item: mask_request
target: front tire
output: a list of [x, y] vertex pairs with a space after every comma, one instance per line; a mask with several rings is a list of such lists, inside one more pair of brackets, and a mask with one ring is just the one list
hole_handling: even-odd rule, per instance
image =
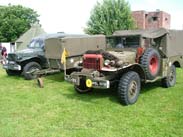
[[87, 93], [92, 91], [92, 88], [88, 88], [86, 85], [86, 81], [83, 79], [80, 80], [80, 85], [78, 85], [80, 86], [74, 85], [75, 92], [76, 91], [81, 94]]
[[120, 101], [123, 105], [130, 105], [135, 103], [136, 102], [139, 95], [140, 90], [141, 86], [140, 78], [138, 74], [136, 72], [130, 71], [128, 72], [122, 76], [119, 82], [118, 89], [118, 94]]
[[40, 64], [39, 64], [36, 62], [30, 62], [24, 66], [23, 71], [24, 78], [27, 80], [36, 79], [37, 77], [37, 76], [30, 73], [27, 73], [27, 72], [35, 70], [41, 70], [41, 68]]
[[176, 68], [173, 64], [170, 69], [170, 72], [167, 77], [163, 78], [162, 81], [162, 86], [166, 88], [168, 88], [174, 86], [176, 83]]

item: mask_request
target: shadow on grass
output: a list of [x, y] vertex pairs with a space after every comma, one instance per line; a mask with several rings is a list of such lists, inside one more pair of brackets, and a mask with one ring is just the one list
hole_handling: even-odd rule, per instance
[[[70, 91], [70, 92], [66, 94], [62, 94], [65, 96], [70, 99], [83, 100], [81, 101], [87, 102], [91, 102], [91, 103], [98, 99], [107, 98], [109, 98], [110, 101], [120, 104], [119, 101], [117, 93], [118, 88], [117, 90], [117, 88], [111, 89], [94, 89], [92, 92], [84, 94], [80, 94], [75, 91], [73, 86], [69, 86], [68, 91]], [[160, 87], [161, 87], [160, 81], [156, 81], [158, 82], [151, 83], [147, 83], [143, 85], [142, 86], [140, 93], [141, 94], [145, 94], [147, 92], [151, 92], [151, 91]]]
[[161, 87], [163, 87], [161, 85], [161, 81], [155, 81], [157, 82], [149, 83], [142, 84], [140, 94], [143, 94], [147, 92], [152, 92], [150, 91]]
[[64, 73], [62, 72], [58, 72], [60, 73], [49, 74], [44, 76], [46, 79], [59, 82], [63, 82], [64, 80]]
[[91, 103], [96, 101], [96, 100], [104, 98], [108, 98], [111, 101], [116, 103], [117, 101], [118, 103], [117, 93], [115, 89], [93, 89], [92, 92], [87, 93], [83, 94], [80, 94], [75, 91], [73, 86], [72, 86], [68, 88], [68, 92], [69, 90], [70, 92], [66, 94], [67, 93], [63, 94], [63, 95], [68, 98], [70, 99], [74, 99], [79, 100], [86, 102], [91, 102]]
[[17, 80], [26, 80], [20, 75], [16, 75], [8, 76], [10, 75], [5, 75], [0, 78], [6, 79]]

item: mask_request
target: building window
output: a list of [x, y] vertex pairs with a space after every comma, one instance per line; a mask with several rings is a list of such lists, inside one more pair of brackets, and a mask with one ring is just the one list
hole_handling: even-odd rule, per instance
[[153, 22], [154, 21], [157, 21], [158, 19], [158, 17], [152, 17]]

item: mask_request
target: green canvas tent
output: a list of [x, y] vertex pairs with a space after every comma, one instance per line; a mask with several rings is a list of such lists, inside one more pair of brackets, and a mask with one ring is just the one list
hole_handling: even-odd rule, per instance
[[21, 50], [27, 48], [27, 46], [31, 40], [33, 38], [38, 36], [42, 34], [46, 34], [46, 32], [42, 29], [40, 24], [36, 23], [37, 24], [33, 24], [31, 28], [17, 39], [15, 42], [16, 46], [16, 50]]

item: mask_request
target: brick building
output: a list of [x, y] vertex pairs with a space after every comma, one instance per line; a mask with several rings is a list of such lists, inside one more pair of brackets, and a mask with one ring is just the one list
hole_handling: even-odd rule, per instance
[[171, 18], [170, 14], [166, 13], [167, 12], [156, 10], [158, 11], [152, 12], [148, 12], [141, 10], [143, 11], [134, 11], [133, 10], [132, 15], [135, 21], [137, 28], [142, 29], [146, 29], [159, 28], [163, 28], [161, 27], [169, 29], [170, 28], [170, 24]]

